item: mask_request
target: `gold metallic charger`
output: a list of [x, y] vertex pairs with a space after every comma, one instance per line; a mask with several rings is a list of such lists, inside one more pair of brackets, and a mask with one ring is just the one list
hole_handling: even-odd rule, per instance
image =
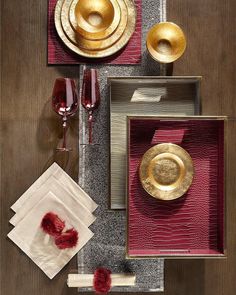
[[[73, 29], [70, 23], [69, 18], [69, 10], [73, 0], [58, 0], [55, 10], [55, 25], [57, 32], [59, 36], [66, 46], [76, 53], [80, 55], [85, 57], [96, 58], [101, 58], [106, 57], [112, 55], [121, 49], [127, 44], [135, 29], [136, 19], [136, 11], [134, 3], [132, 0], [118, 0], [120, 7], [126, 5], [126, 11], [128, 18], [127, 25], [120, 37], [115, 41], [113, 45], [104, 49], [101, 49], [102, 43], [104, 47], [109, 46], [107, 40], [105, 44], [104, 42], [105, 40], [100, 41], [96, 40], [95, 41], [83, 39], [83, 43], [81, 40], [82, 37], [79, 38], [84, 47], [88, 47], [94, 42], [95, 49], [91, 50], [80, 48], [75, 37], [76, 33]], [[118, 26], [114, 34], [114, 35], [122, 29]], [[69, 39], [67, 34], [69, 34], [71, 39]], [[120, 13], [125, 15], [125, 12]], [[72, 38], [75, 42], [71, 41]], [[61, 24], [63, 19], [63, 25]]]
[[139, 175], [141, 183], [143, 187], [147, 192], [151, 196], [155, 198], [168, 201], [176, 199], [182, 196], [189, 188], [192, 182], [194, 173], [193, 163], [191, 157], [186, 150], [179, 146], [175, 144], [169, 143], [163, 143], [154, 146], [147, 151], [144, 155], [141, 162], [139, 171]]

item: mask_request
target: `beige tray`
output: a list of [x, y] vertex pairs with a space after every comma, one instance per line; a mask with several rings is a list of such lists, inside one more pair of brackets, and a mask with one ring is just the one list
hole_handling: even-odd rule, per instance
[[155, 115], [188, 116], [200, 114], [200, 87], [201, 77], [113, 77], [108, 78], [110, 89], [110, 209], [125, 209], [126, 181], [126, 116], [129, 115], [135, 116], [140, 115], [146, 115], [150, 116]]

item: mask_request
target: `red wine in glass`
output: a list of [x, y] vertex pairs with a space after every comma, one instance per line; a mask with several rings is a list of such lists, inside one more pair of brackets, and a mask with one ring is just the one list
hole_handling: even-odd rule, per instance
[[89, 144], [92, 144], [92, 132], [93, 112], [99, 107], [100, 103], [100, 92], [98, 80], [97, 70], [95, 69], [84, 69], [83, 76], [83, 81], [81, 97], [81, 103], [84, 108], [88, 111], [89, 134]]
[[71, 149], [66, 147], [66, 137], [67, 125], [68, 117], [74, 115], [78, 109], [78, 95], [77, 93], [75, 81], [73, 79], [65, 78], [57, 78], [55, 81], [52, 96], [52, 106], [55, 112], [62, 116], [63, 124], [63, 141], [62, 146], [61, 148], [57, 148], [58, 151], [70, 151]]

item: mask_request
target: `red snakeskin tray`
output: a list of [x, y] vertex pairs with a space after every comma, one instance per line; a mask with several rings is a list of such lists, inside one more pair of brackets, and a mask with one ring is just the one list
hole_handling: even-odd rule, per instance
[[110, 57], [98, 59], [90, 59], [82, 57], [78, 55], [65, 46], [57, 34], [54, 23], [54, 11], [57, 0], [48, 0], [48, 65], [62, 65], [91, 63], [114, 64], [122, 64], [120, 65], [129, 64], [139, 64], [141, 61], [141, 43], [142, 21], [142, 0], [135, 0], [137, 11], [137, 18], [136, 29], [129, 42], [123, 49], [114, 55]]
[[[205, 257], [210, 256], [224, 256], [224, 155], [224, 136], [225, 118], [211, 118], [167, 119], [140, 117], [129, 117], [128, 122], [128, 173], [129, 177], [128, 181], [127, 212], [127, 257], [132, 258], [159, 256], [173, 257], [180, 256], [201, 256]], [[180, 198], [174, 201], [167, 202], [154, 199], [145, 192], [139, 180], [138, 169], [143, 154], [152, 146], [159, 143], [171, 141], [183, 147], [192, 157], [195, 171], [194, 180], [188, 192]]]

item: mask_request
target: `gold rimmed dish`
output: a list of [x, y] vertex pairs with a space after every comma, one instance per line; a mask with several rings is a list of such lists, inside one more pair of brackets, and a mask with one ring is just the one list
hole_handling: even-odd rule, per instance
[[65, 0], [62, 6], [61, 21], [63, 29], [65, 33], [72, 43], [73, 43], [84, 50], [89, 50], [93, 51], [98, 50], [103, 50], [109, 48], [119, 40], [123, 34], [126, 28], [128, 19], [128, 13], [127, 8], [124, 1], [121, 1], [120, 4], [121, 9], [123, 12], [122, 14], [120, 23], [116, 31], [109, 37], [105, 39], [101, 40], [90, 40], [83, 38], [83, 36], [75, 32], [71, 26], [68, 17], [71, 5], [71, 0]]
[[120, 39], [114, 44], [110, 47], [103, 50], [85, 50], [81, 48], [76, 44], [73, 43], [67, 36], [64, 31], [62, 27], [61, 21], [61, 17], [63, 17], [64, 11], [62, 11], [62, 6], [65, 0], [58, 0], [55, 9], [55, 13], [54, 18], [56, 30], [63, 43], [71, 50], [77, 54], [84, 57], [91, 58], [102, 58], [110, 56], [114, 54], [123, 48], [127, 44], [135, 30], [136, 20], [136, 10], [134, 2], [131, 0], [121, 0], [126, 3], [128, 14], [128, 22], [125, 30]]
[[149, 53], [153, 59], [159, 62], [164, 63], [170, 63], [175, 61], [182, 56], [185, 51], [186, 47], [186, 38], [181, 28], [177, 25], [171, 22], [162, 22], [153, 26], [149, 31], [147, 35], [146, 45]]
[[117, 0], [100, 0], [96, 1], [88, 0], [73, 0], [71, 4], [69, 14], [69, 18], [72, 28], [81, 35], [84, 39], [95, 40], [99, 40], [107, 38], [116, 30], [120, 22], [121, 18], [121, 11], [123, 13]]
[[156, 145], [148, 150], [144, 155], [141, 161], [139, 172], [139, 177], [142, 185], [146, 192], [151, 196], [157, 199], [167, 201], [174, 200], [184, 195], [192, 184], [194, 174], [194, 170], [193, 163], [191, 157], [186, 150], [179, 146], [175, 144], [169, 143], [165, 143]]

